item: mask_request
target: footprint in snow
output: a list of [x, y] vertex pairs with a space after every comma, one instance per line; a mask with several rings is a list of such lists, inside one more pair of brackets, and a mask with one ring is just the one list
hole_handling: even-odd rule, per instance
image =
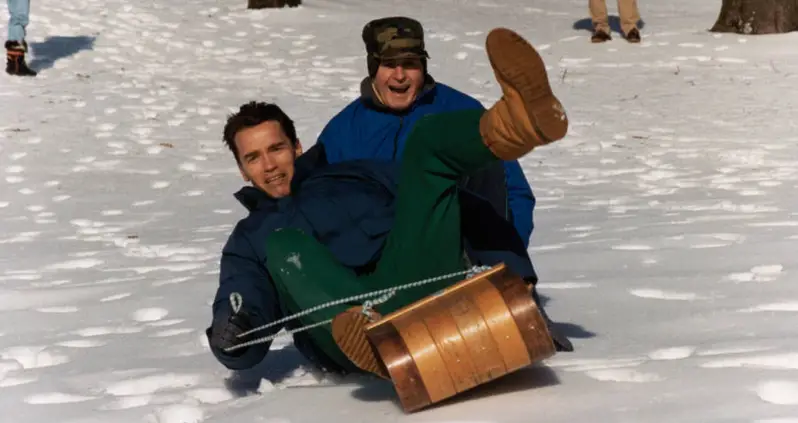
[[89, 327], [87, 328], [81, 329], [71, 332], [74, 334], [83, 337], [93, 337], [111, 335], [124, 335], [138, 333], [144, 329], [137, 327], [119, 327], [115, 328], [107, 327]]
[[149, 421], [153, 423], [201, 423], [205, 418], [203, 410], [197, 406], [185, 404], [174, 404], [161, 408], [151, 415]]
[[741, 310], [739, 311], [744, 312], [798, 312], [798, 301], [792, 301], [794, 302], [771, 303], [767, 304], [763, 304]]
[[109, 395], [118, 397], [150, 395], [162, 391], [192, 388], [200, 383], [201, 376], [196, 374], [181, 374], [164, 372], [154, 375], [146, 376], [138, 378], [131, 378], [110, 384], [105, 388], [105, 392]]
[[116, 411], [132, 409], [149, 405], [154, 399], [154, 395], [132, 395], [120, 397], [108, 403], [98, 407], [98, 410], [105, 411]]
[[91, 397], [57, 392], [50, 392], [48, 393], [42, 393], [29, 396], [24, 399], [25, 403], [33, 405], [43, 405], [66, 404], [83, 402], [95, 399], [95, 397]]
[[56, 366], [70, 362], [69, 356], [47, 351], [45, 346], [16, 346], [0, 351], [0, 359], [16, 361], [23, 369], [33, 369]]
[[70, 348], [92, 348], [101, 346], [106, 345], [106, 342], [98, 340], [92, 339], [79, 339], [77, 340], [65, 341], [57, 343], [56, 345], [65, 347]]
[[791, 380], [770, 380], [759, 384], [755, 389], [755, 391], [759, 397], [759, 398], [768, 403], [780, 405], [798, 405], [798, 383]]
[[3, 378], [0, 374], [0, 388], [3, 388], [19, 386], [35, 382], [39, 379], [30, 377], [7, 377]]
[[684, 359], [689, 357], [693, 355], [697, 348], [690, 346], [684, 346], [682, 347], [675, 347], [662, 349], [653, 351], [648, 355], [650, 359], [657, 360], [675, 360]]
[[781, 274], [783, 270], [783, 266], [780, 264], [774, 264], [772, 265], [761, 265], [753, 267], [747, 272], [734, 273], [727, 275], [726, 279], [735, 282], [767, 282], [775, 280], [777, 276]]
[[39, 308], [35, 310], [42, 313], [58, 314], [73, 313], [77, 313], [80, 309], [78, 307], [70, 306], [62, 306], [58, 307], [51, 307]]
[[184, 394], [204, 404], [217, 404], [231, 400], [235, 398], [235, 396], [230, 390], [218, 388], [201, 388], [188, 391]]
[[138, 322], [154, 322], [162, 319], [168, 315], [169, 311], [165, 309], [161, 308], [145, 308], [143, 309], [139, 309], [132, 313], [132, 319]]
[[629, 291], [631, 295], [636, 296], [641, 298], [666, 300], [677, 301], [691, 301], [701, 299], [705, 299], [694, 293], [686, 292], [681, 292], [665, 291], [654, 289], [633, 289]]
[[131, 296], [133, 294], [129, 293], [120, 293], [122, 294], [117, 294], [106, 297], [100, 299], [100, 302], [106, 302], [117, 301]]
[[104, 263], [102, 260], [94, 259], [82, 259], [78, 260], [74, 260], [56, 263], [49, 265], [44, 268], [47, 270], [78, 270], [87, 269], [95, 267]]
[[798, 369], [798, 353], [783, 353], [781, 354], [755, 355], [741, 357], [716, 360], [709, 361], [701, 365], [702, 368], [749, 368], [764, 369], [787, 370], [794, 370]]
[[187, 334], [194, 332], [194, 329], [188, 328], [180, 328], [178, 329], [172, 329], [161, 331], [150, 336], [153, 338], [161, 338], [172, 337]]
[[149, 322], [148, 325], [152, 327], [160, 327], [173, 326], [184, 322], [186, 320], [182, 319], [169, 319], [165, 320], [161, 320]]
[[156, 181], [152, 183], [151, 186], [154, 189], [163, 189], [168, 187], [171, 185], [170, 182], [164, 181]]
[[621, 369], [610, 369], [592, 370], [585, 372], [589, 377], [601, 381], [637, 383], [643, 383], [660, 381], [664, 379], [658, 374], [641, 372], [635, 369], [623, 368]]

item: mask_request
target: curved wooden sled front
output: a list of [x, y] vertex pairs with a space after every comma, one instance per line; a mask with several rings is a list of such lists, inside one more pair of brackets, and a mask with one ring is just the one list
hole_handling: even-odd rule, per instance
[[449, 287], [438, 294], [425, 298], [369, 324], [361, 313], [359, 325], [348, 319], [350, 325], [338, 324], [339, 327], [365, 326], [365, 337], [362, 333], [335, 336], [340, 347], [358, 366], [383, 377], [390, 376], [405, 412], [415, 411], [554, 355], [555, 348], [545, 322], [524, 281], [501, 264], [487, 271]]

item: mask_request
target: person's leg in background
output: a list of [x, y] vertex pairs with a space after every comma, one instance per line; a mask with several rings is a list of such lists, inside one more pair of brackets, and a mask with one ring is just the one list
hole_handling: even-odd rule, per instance
[[30, 4], [30, 0], [7, 0], [10, 19], [9, 20], [8, 35], [5, 45], [7, 58], [6, 71], [9, 75], [20, 76], [36, 76], [37, 73], [29, 68], [26, 62], [25, 56], [28, 50], [26, 39], [26, 30], [29, 22]]
[[639, 29], [637, 25], [640, 19], [639, 8], [638, 10], [637, 0], [618, 0], [618, 6], [622, 32], [627, 40], [632, 43], [639, 43], [641, 40]]
[[589, 0], [589, 10], [593, 28], [593, 32], [591, 40], [594, 44], [611, 40], [611, 31], [609, 26], [607, 6], [605, 0]]

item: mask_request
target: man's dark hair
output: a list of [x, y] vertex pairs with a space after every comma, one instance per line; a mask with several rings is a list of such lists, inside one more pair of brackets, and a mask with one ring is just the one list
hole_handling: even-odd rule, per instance
[[235, 142], [235, 137], [238, 132], [245, 129], [256, 126], [267, 121], [275, 121], [279, 123], [283, 131], [290, 141], [292, 146], [296, 147], [298, 141], [295, 128], [294, 123], [284, 111], [276, 104], [252, 101], [241, 106], [238, 112], [233, 114], [229, 115], [224, 129], [223, 139], [226, 144], [233, 154], [237, 162], [239, 161], [237, 144]]

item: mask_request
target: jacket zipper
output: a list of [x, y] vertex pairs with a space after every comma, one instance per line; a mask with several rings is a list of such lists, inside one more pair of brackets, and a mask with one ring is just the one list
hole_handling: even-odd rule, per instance
[[404, 116], [400, 117], [400, 124], [394, 138], [394, 148], [392, 158], [393, 162], [394, 160], [395, 162], [398, 151], [398, 139], [402, 129]]

